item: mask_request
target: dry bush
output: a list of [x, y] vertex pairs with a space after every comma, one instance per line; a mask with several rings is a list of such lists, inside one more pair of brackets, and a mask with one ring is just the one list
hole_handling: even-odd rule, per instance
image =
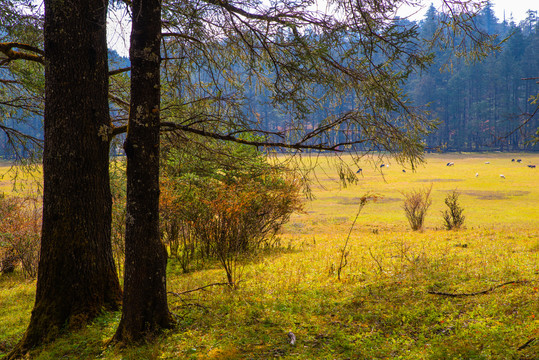
[[424, 222], [428, 209], [432, 202], [430, 198], [431, 193], [432, 189], [432, 183], [431, 186], [427, 188], [414, 189], [408, 192], [403, 192], [404, 200], [403, 209], [411, 227], [415, 231], [423, 229]]
[[287, 179], [276, 173], [268, 173], [262, 178], [246, 179], [230, 182], [207, 179], [194, 186], [192, 177], [188, 178], [176, 179], [174, 187], [170, 182], [162, 186], [161, 205], [162, 232], [172, 255], [179, 259], [183, 271], [188, 271], [192, 261], [212, 258], [217, 259], [225, 270], [229, 284], [236, 286], [240, 272], [238, 260], [259, 248], [272, 246], [277, 233], [293, 212], [301, 209], [302, 204], [299, 185], [291, 179]]
[[463, 226], [465, 218], [463, 214], [464, 208], [461, 207], [458, 200], [460, 193], [453, 189], [453, 192], [448, 194], [447, 195], [444, 201], [448, 208], [448, 209], [442, 212], [442, 214], [444, 221], [444, 227], [448, 230], [459, 229]]
[[39, 258], [41, 224], [41, 215], [42, 211], [38, 197], [33, 197], [21, 198], [2, 195], [0, 199], [0, 243], [1, 271], [6, 272], [13, 271], [16, 265], [20, 263], [22, 270], [24, 276], [28, 278], [36, 278]]

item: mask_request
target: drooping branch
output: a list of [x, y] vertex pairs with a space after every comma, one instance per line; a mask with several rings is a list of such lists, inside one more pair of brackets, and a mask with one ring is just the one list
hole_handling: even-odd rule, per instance
[[219, 140], [229, 141], [246, 145], [250, 145], [260, 147], [268, 147], [283, 148], [299, 150], [310, 150], [327, 151], [342, 152], [343, 150], [339, 149], [340, 146], [364, 143], [366, 140], [359, 140], [351, 142], [346, 142], [329, 145], [324, 143], [314, 144], [313, 145], [302, 142], [290, 143], [282, 142], [266, 141], [246, 140], [230, 134], [221, 134], [201, 129], [194, 128], [170, 122], [162, 122], [161, 127], [166, 131], [181, 131]]

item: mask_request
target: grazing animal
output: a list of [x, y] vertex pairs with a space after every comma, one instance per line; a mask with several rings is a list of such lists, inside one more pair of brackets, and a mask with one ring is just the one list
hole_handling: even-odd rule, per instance
[[449, 162], [445, 165], [448, 166], [454, 166], [454, 162]]
[[536, 168], [536, 165], [526, 165], [530, 168]]
[[515, 159], [514, 158], [510, 161], [515, 162]]
[[502, 174], [500, 174], [500, 177], [504, 179], [505, 179], [505, 176]]
[[475, 177], [478, 177], [480, 175], [477, 173], [476, 172]]
[[520, 159], [515, 160], [520, 163], [522, 160]]
[[385, 164], [381, 164], [380, 167], [381, 168], [386, 167], [386, 165]]
[[362, 168], [359, 168], [356, 173], [362, 173]]
[[484, 163], [486, 164], [490, 164], [490, 162], [488, 161], [486, 162]]
[[404, 173], [406, 173], [406, 170], [404, 169], [401, 171]]

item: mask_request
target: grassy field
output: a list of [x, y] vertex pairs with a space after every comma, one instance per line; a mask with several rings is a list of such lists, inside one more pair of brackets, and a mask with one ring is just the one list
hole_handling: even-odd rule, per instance
[[[124, 350], [106, 346], [119, 320], [120, 313], [106, 313], [85, 329], [62, 338], [34, 354], [36, 359], [388, 359], [539, 359], [539, 175], [526, 164], [539, 164], [539, 155], [522, 154], [427, 155], [427, 163], [413, 172], [392, 162], [382, 171], [366, 158], [359, 163], [364, 172], [356, 185], [341, 187], [335, 171], [324, 158], [319, 160], [318, 181], [313, 183], [315, 200], [306, 203], [304, 214], [295, 214], [280, 236], [280, 247], [262, 252], [243, 265], [239, 290], [216, 286], [180, 295], [170, 294], [170, 306], [178, 321], [178, 326], [150, 344]], [[0, 277], [0, 358], [10, 349], [22, 335], [29, 319], [36, 282], [24, 281], [16, 274]], [[212, 264], [203, 270], [182, 274], [179, 266], [172, 258], [169, 262], [168, 289], [176, 294], [225, 280], [225, 272]], [[433, 203], [427, 216], [425, 231], [410, 231], [402, 209], [403, 191], [432, 185]], [[441, 214], [446, 194], [456, 188], [461, 194], [460, 200], [465, 210], [465, 230], [444, 231]], [[350, 235], [346, 265], [337, 280], [337, 271], [343, 247], [357, 212], [360, 199], [365, 193], [378, 194], [379, 200], [365, 205]], [[298, 342], [292, 346], [288, 341], [288, 332], [295, 333]], [[511, 158], [522, 158], [522, 163], [512, 162]]]

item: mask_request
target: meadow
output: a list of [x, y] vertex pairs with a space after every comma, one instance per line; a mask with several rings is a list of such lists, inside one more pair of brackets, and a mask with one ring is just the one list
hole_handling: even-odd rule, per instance
[[[539, 359], [539, 175], [527, 164], [539, 164], [539, 154], [427, 154], [425, 164], [412, 171], [386, 159], [388, 167], [380, 168], [378, 159], [365, 158], [351, 166], [363, 168], [357, 183], [343, 187], [329, 157], [312, 158], [318, 165], [312, 185], [314, 200], [306, 201], [304, 213], [295, 214], [279, 236], [279, 246], [261, 251], [240, 264], [241, 281], [238, 290], [219, 285], [203, 286], [225, 282], [225, 272], [216, 264], [207, 264], [204, 268], [184, 274], [175, 259], [169, 259], [168, 272], [169, 305], [179, 324], [153, 342], [133, 348], [120, 349], [107, 345], [120, 318], [120, 313], [105, 313], [86, 328], [66, 335], [32, 354], [37, 359], [414, 359]], [[26, 281], [16, 272], [0, 276], [0, 359], [21, 338], [30, 316], [36, 281]], [[432, 185], [432, 202], [423, 232], [411, 232], [403, 211], [403, 191]], [[445, 231], [441, 215], [446, 194], [457, 189], [465, 216], [465, 228], [455, 231]], [[364, 194], [375, 194], [377, 198], [363, 208], [351, 230]], [[9, 182], [0, 179], [0, 192], [9, 190]], [[344, 249], [345, 257], [339, 280], [337, 274]], [[297, 337], [294, 346], [288, 342], [290, 331]]]

